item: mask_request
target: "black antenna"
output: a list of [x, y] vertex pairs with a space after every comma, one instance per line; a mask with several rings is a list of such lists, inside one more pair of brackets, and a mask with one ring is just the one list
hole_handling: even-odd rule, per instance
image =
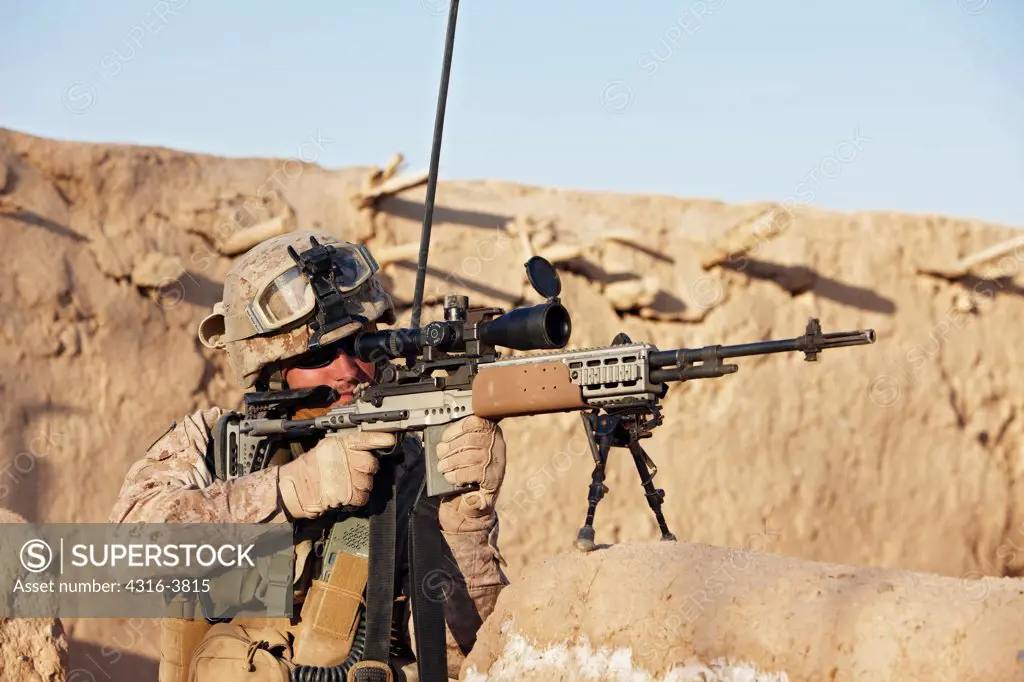
[[[434, 133], [430, 161], [419, 252], [416, 281], [412, 309], [411, 327], [416, 328], [420, 326], [421, 311], [426, 272], [435, 199], [443, 127], [454, 43], [454, 38], [459, 0], [449, 0], [450, 2], [441, 80], [436, 111]], [[409, 363], [413, 362], [415, 358], [410, 358]]]

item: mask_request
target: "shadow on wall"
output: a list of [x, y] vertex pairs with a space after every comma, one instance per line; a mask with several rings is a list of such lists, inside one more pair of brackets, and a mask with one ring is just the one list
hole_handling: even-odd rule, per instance
[[870, 289], [848, 284], [821, 275], [815, 270], [806, 266], [788, 266], [747, 258], [740, 258], [736, 263], [724, 262], [719, 267], [743, 274], [750, 278], [772, 281], [793, 295], [797, 295], [813, 290], [816, 295], [853, 307], [885, 314], [893, 314], [896, 310], [895, 302]]
[[202, 274], [189, 271], [184, 271], [178, 279], [155, 292], [158, 304], [173, 306], [182, 301], [187, 302], [205, 310], [212, 309], [213, 305], [221, 300], [223, 292], [223, 283], [211, 279]]
[[[0, 471], [2, 475], [0, 482], [0, 507], [7, 508], [22, 516], [28, 523], [42, 523], [44, 511], [53, 509], [48, 494], [57, 488], [54, 476], [55, 461], [59, 462], [71, 444], [67, 433], [60, 426], [37, 426], [18, 429], [18, 435], [11, 434], [3, 441], [3, 451], [0, 455]], [[36, 423], [36, 417], [42, 414], [81, 415], [86, 412], [82, 409], [66, 405], [37, 404], [33, 405], [10, 405], [11, 414], [23, 424]], [[0, 376], [12, 376], [4, 368], [0, 368]]]
[[1024, 288], [1017, 284], [1011, 275], [990, 279], [969, 275], [952, 280], [969, 291], [982, 297], [994, 297], [1000, 294], [1024, 296]]
[[89, 241], [87, 238], [65, 226], [50, 219], [25, 209], [22, 209], [9, 213], [4, 214], [12, 219], [20, 221], [33, 226], [38, 227], [59, 236], [67, 238], [80, 242]]
[[[432, 223], [437, 224], [449, 223], [488, 229], [503, 229], [513, 218], [512, 216], [476, 211], [449, 208], [435, 204]], [[425, 205], [421, 202], [412, 201], [392, 196], [379, 199], [376, 207], [377, 211], [399, 218], [403, 218], [416, 222], [422, 222], [425, 211]]]
[[[454, 285], [458, 288], [464, 287], [470, 291], [506, 302], [513, 306], [518, 305], [522, 299], [521, 295], [501, 290], [488, 285], [461, 277], [453, 277], [452, 273], [448, 273], [438, 268], [428, 265], [426, 271], [428, 275]], [[378, 273], [378, 278], [384, 288], [394, 296], [395, 286], [392, 278], [384, 273]], [[407, 261], [396, 261], [393, 266], [416, 273], [417, 264]], [[425, 286], [424, 293], [424, 303], [432, 299], [443, 300], [441, 296], [431, 296], [431, 292]]]

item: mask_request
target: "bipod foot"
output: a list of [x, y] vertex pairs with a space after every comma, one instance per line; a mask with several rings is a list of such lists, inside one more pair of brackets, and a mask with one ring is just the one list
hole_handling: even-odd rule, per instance
[[577, 549], [582, 552], [589, 552], [596, 549], [595, 536], [595, 529], [591, 526], [584, 526], [579, 531], [576, 540], [574, 544]]
[[678, 541], [675, 535], [669, 532], [663, 534], [660, 541]]

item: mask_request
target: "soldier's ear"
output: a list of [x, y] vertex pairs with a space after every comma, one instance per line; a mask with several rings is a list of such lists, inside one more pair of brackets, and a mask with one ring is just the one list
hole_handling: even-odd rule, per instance
[[218, 302], [214, 306], [212, 314], [205, 317], [199, 325], [198, 332], [199, 339], [207, 348], [216, 349], [222, 349], [226, 345], [223, 339], [225, 332], [225, 319], [222, 302]]

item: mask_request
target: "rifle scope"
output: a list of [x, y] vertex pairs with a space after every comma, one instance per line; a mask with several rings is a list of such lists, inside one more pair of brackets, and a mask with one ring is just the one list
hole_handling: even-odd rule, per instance
[[[571, 332], [571, 319], [568, 311], [560, 302], [547, 302], [539, 305], [514, 309], [493, 319], [474, 324], [465, 322], [465, 305], [445, 306], [446, 320], [432, 322], [421, 328], [405, 328], [358, 334], [354, 342], [354, 350], [357, 357], [366, 362], [377, 360], [383, 356], [394, 359], [419, 355], [425, 347], [432, 347], [444, 352], [465, 352], [467, 342], [479, 341], [486, 345], [521, 350], [545, 350], [562, 348], [568, 343]], [[465, 302], [467, 297], [456, 297]]]

